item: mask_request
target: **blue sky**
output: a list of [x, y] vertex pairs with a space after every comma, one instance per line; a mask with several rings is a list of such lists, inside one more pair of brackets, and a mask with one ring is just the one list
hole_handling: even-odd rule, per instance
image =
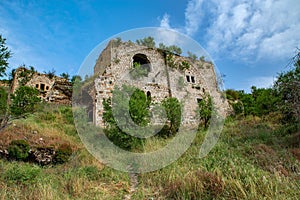
[[133, 0], [71, 1], [34, 0], [30, 1], [16, 1], [0, 0], [0, 34], [7, 39], [7, 45], [13, 53], [10, 63], [11, 69], [23, 64], [34, 66], [39, 71], [48, 71], [54, 68], [58, 74], [65, 72], [73, 75], [77, 73], [81, 64], [89, 53], [101, 42], [121, 32], [136, 28], [149, 27], [161, 27], [173, 29], [187, 35], [199, 43], [210, 55], [221, 73], [226, 75], [225, 80], [225, 88], [242, 89], [248, 91], [253, 84], [259, 87], [269, 87], [278, 73], [289, 69], [285, 67], [300, 46], [300, 5], [299, 0], [255, 0], [251, 1], [225, 0], [221, 1], [213, 0], [153, 0], [149, 1]]

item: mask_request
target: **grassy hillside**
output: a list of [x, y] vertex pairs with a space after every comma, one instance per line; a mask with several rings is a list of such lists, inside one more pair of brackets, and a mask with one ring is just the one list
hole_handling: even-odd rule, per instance
[[[199, 149], [204, 138], [206, 131], [199, 131], [196, 139], [188, 150], [179, 160], [167, 167], [154, 172], [138, 175], [138, 184], [130, 199], [296, 199], [300, 198], [300, 133], [298, 127], [293, 126], [287, 127], [277, 124], [276, 115], [270, 115], [264, 118], [250, 117], [239, 119], [227, 119], [223, 132], [219, 141], [206, 158], [198, 159]], [[114, 170], [101, 164], [86, 151], [77, 134], [73, 124], [71, 107], [43, 105], [38, 111], [27, 118], [15, 121], [12, 125], [1, 133], [0, 146], [4, 150], [12, 140], [22, 139], [28, 141], [30, 146], [59, 148], [59, 146], [67, 144], [71, 147], [73, 153], [66, 163], [47, 166], [41, 166], [33, 163], [0, 159], [0, 199], [109, 199], [122, 199], [130, 192], [131, 186], [129, 174]], [[148, 150], [155, 149], [168, 141], [155, 137], [147, 141], [144, 148]]]

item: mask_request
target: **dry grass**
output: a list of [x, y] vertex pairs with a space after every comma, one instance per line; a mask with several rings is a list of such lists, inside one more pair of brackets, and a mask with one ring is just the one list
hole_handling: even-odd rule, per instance
[[[139, 175], [139, 185], [132, 199], [271, 199], [297, 199], [300, 195], [300, 164], [299, 133], [283, 136], [277, 132], [279, 125], [275, 122], [266, 118], [248, 117], [244, 119], [228, 121], [218, 143], [206, 157], [201, 159], [197, 157], [206, 132], [200, 132], [186, 153], [174, 163], [160, 170]], [[5, 147], [13, 140], [20, 139], [25, 139], [33, 146], [58, 146], [68, 142], [73, 148], [74, 152], [69, 161], [60, 165], [43, 167], [21, 162], [13, 162], [0, 160], [0, 199], [28, 199], [32, 200], [45, 199], [123, 199], [130, 189], [130, 181], [128, 174], [114, 170], [103, 165], [91, 155], [86, 150], [76, 134], [74, 126], [68, 112], [69, 108], [55, 107], [46, 108], [26, 119], [15, 121], [15, 126], [11, 126], [2, 133], [0, 139], [0, 146]], [[167, 139], [155, 137], [148, 140], [144, 146], [145, 152], [155, 151], [168, 143]]]

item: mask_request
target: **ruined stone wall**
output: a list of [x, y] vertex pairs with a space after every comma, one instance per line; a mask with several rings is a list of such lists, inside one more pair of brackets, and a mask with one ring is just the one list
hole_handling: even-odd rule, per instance
[[16, 90], [16, 89], [23, 85], [29, 86], [38, 89], [40, 92], [39, 97], [46, 102], [56, 103], [61, 104], [71, 104], [72, 92], [72, 85], [69, 81], [65, 79], [60, 77], [54, 76], [50, 78], [48, 75], [35, 72], [22, 67], [16, 70], [12, 84], [12, 90], [13, 94]]
[[[186, 57], [175, 55], [173, 55], [172, 67], [166, 60], [166, 54], [162, 51], [155, 48], [150, 48], [143, 46], [137, 45], [131, 42], [124, 42], [115, 47], [110, 44], [104, 51], [110, 51], [110, 53], [106, 52], [101, 54], [97, 60], [108, 60], [107, 54], [111, 56], [110, 63], [106, 63], [106, 67], [95, 80], [95, 94], [94, 98], [96, 103], [94, 109], [94, 123], [97, 125], [104, 126], [102, 119], [103, 111], [102, 100], [112, 97], [112, 91], [116, 85], [120, 86], [123, 84], [127, 84], [141, 89], [146, 93], [150, 94], [153, 103], [158, 103], [169, 97], [175, 97], [186, 105], [183, 109], [183, 124], [191, 124], [197, 121], [196, 116], [196, 111], [198, 107], [198, 103], [206, 92], [210, 94], [213, 97], [215, 106], [220, 107], [224, 107], [223, 114], [225, 115], [227, 105], [222, 101], [221, 94], [218, 89], [214, 67], [211, 63], [199, 61], [194, 61]], [[130, 72], [133, 68], [133, 57], [138, 54], [142, 54], [150, 63], [150, 70], [147, 76], [134, 80], [130, 76]], [[183, 61], [189, 64], [189, 69], [181, 69], [178, 67]], [[98, 61], [94, 68], [100, 67]], [[96, 68], [95, 71], [100, 72]], [[106, 58], [101, 58], [103, 56]]]
[[113, 42], [114, 41], [110, 41], [106, 47], [102, 52], [98, 59], [97, 58], [96, 64], [94, 68], [94, 74], [102, 74], [107, 66], [109, 66], [111, 62], [112, 58], [111, 54], [111, 50]]

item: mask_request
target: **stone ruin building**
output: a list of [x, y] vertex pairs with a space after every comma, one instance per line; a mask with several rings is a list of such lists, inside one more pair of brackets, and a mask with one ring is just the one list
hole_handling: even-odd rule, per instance
[[66, 79], [61, 77], [55, 76], [50, 76], [46, 74], [42, 74], [30, 69], [24, 67], [20, 67], [16, 69], [13, 79], [11, 87], [12, 93], [13, 93], [22, 85], [33, 87], [38, 89], [40, 93], [39, 96], [42, 100], [46, 102], [53, 103], [69, 105], [71, 104], [72, 92], [72, 84]]
[[[94, 84], [93, 89], [89, 92], [92, 98], [92, 106], [89, 107], [89, 116], [91, 121], [98, 126], [106, 126], [102, 120], [103, 110], [103, 100], [111, 98], [113, 89], [117, 85], [127, 84], [138, 88], [144, 91], [146, 95], [151, 97], [151, 102], [158, 103], [168, 97], [175, 97], [180, 101], [184, 101], [184, 107], [182, 119], [182, 124], [189, 125], [196, 122], [196, 110], [198, 107], [198, 102], [202, 100], [205, 93], [209, 93], [213, 100], [215, 108], [218, 109], [220, 115], [226, 116], [228, 106], [227, 102], [223, 98], [218, 86], [216, 75], [212, 62], [200, 61], [174, 54], [164, 50], [143, 46], [130, 42], [111, 40], [99, 56], [94, 67]], [[147, 70], [147, 75], [134, 79], [130, 77], [130, 73], [134, 68], [134, 63], [138, 63]]]

